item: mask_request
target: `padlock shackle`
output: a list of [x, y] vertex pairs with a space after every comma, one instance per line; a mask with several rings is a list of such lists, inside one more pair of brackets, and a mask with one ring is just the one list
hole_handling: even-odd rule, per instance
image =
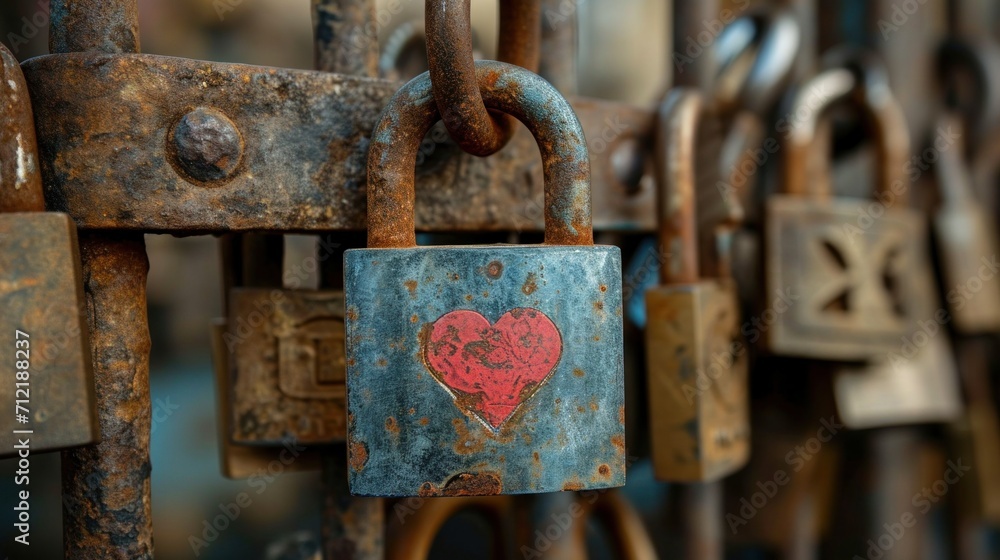
[[660, 269], [660, 279], [663, 284], [696, 283], [699, 278], [695, 175], [697, 133], [704, 103], [701, 95], [694, 88], [675, 88], [670, 91], [660, 105], [657, 115], [655, 147], [657, 155], [655, 169], [657, 184], [658, 250], [666, 253], [666, 259]]
[[857, 72], [841, 67], [824, 71], [804, 83], [791, 100], [788, 113], [792, 119], [792, 125], [785, 136], [783, 189], [786, 194], [824, 198], [827, 194], [809, 185], [809, 161], [821, 118], [835, 103], [845, 100], [854, 100], [864, 112], [870, 123], [877, 152], [877, 175], [876, 190], [880, 193], [894, 192], [893, 205], [907, 206], [909, 182], [906, 171], [906, 162], [909, 157], [910, 143], [905, 113], [886, 83], [873, 79], [860, 79]]
[[[489, 108], [511, 115], [526, 125], [535, 138], [542, 152], [544, 192], [545, 245], [593, 245], [591, 212], [590, 169], [588, 148], [581, 125], [570, 105], [555, 88], [539, 76], [519, 67], [496, 61], [476, 62], [476, 74], [484, 101]], [[424, 73], [403, 86], [387, 104], [372, 134], [367, 167], [368, 227], [368, 246], [372, 248], [407, 248], [416, 246], [414, 205], [415, 201], [414, 183], [417, 153], [425, 134], [440, 117], [432, 91], [429, 73]]]
[[0, 74], [0, 152], [0, 213], [13, 212], [41, 212], [45, 210], [44, 198], [32, 109], [26, 83], [18, 61], [6, 47], [0, 44], [0, 60], [2, 67]]

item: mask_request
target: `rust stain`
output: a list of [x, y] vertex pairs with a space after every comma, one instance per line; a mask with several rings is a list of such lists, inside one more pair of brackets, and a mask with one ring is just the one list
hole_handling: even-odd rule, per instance
[[473, 296], [471, 294], [467, 294], [465, 297], [465, 300], [469, 302], [470, 302], [473, 300]]
[[593, 305], [596, 312], [603, 312], [604, 308], [604, 303], [601, 301], [595, 301]]
[[416, 290], [418, 284], [416, 280], [408, 280], [404, 282], [404, 285], [409, 292], [411, 299], [416, 299]]
[[591, 411], [597, 412], [599, 409], [598, 403], [597, 403], [596, 399], [592, 399], [589, 404], [589, 407]]
[[584, 377], [585, 375], [584, 371], [583, 370], [579, 368], [575, 368], [573, 371], [573, 375], [577, 377]]
[[399, 426], [395, 417], [390, 416], [386, 420], [385, 424], [386, 430], [394, 434], [398, 435], [400, 430]]
[[526, 295], [530, 295], [537, 290], [536, 275], [533, 273], [528, 273], [527, 277], [522, 287], [522, 292]]
[[410, 319], [411, 323], [417, 323], [418, 321], [418, 317], [415, 313], [414, 315], [412, 315]]
[[384, 358], [380, 358], [376, 361], [376, 365], [379, 367], [386, 367], [387, 365], [387, 360]]
[[619, 413], [618, 415], [620, 424], [623, 425], [625, 424], [625, 407], [623, 404], [619, 409]]
[[598, 469], [598, 472], [602, 477], [607, 478], [611, 476], [611, 471], [610, 467], [606, 464], [601, 464]]
[[352, 442], [350, 446], [350, 459], [349, 461], [351, 469], [356, 472], [360, 472], [364, 469], [368, 459], [367, 447], [362, 442]]
[[420, 418], [419, 422], [421, 426], [427, 426], [429, 423], [429, 418], [427, 417], [424, 417]]
[[411, 407], [408, 411], [408, 414], [412, 416], [413, 414], [414, 416], [416, 412], [415, 408]]
[[533, 462], [537, 464], [540, 464], [540, 455], [538, 451], [534, 451], [536, 452], [533, 452]]
[[483, 297], [485, 298], [489, 297], [489, 293], [488, 291], [484, 291], [482, 294]]
[[443, 496], [448, 497], [496, 495], [502, 493], [502, 483], [500, 477], [497, 473], [487, 472], [478, 474], [468, 473], [461, 473], [451, 478], [445, 483], [443, 488], [439, 488], [432, 483], [426, 482], [422, 485], [418, 493], [423, 497]]
[[601, 284], [599, 289], [600, 289], [601, 292], [606, 292], [608, 288], [606, 285], [602, 284]]
[[488, 277], [494, 278], [498, 278], [502, 275], [504, 268], [502, 263], [498, 261], [492, 261], [487, 265], [486, 269], [486, 273]]
[[620, 454], [625, 454], [625, 438], [621, 433], [611, 437], [611, 442], [617, 449]]
[[348, 321], [356, 321], [358, 318], [358, 312], [356, 308], [352, 306], [352, 307], [348, 308], [345, 315]]
[[563, 491], [578, 491], [583, 488], [583, 484], [578, 481], [570, 481], [563, 484]]

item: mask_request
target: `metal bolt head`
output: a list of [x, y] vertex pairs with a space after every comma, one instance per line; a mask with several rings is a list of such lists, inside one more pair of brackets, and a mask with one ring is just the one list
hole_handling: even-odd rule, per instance
[[239, 165], [243, 151], [243, 140], [237, 127], [226, 115], [216, 109], [199, 107], [184, 115], [175, 126], [170, 136], [170, 140], [173, 150], [168, 150], [173, 156], [174, 164], [186, 175], [192, 179], [203, 182], [214, 182], [229, 178]]

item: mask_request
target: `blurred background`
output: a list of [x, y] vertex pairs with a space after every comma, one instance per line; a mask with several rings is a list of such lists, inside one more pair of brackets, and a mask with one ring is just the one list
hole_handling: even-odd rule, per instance
[[[228, 480], [220, 474], [209, 323], [222, 314], [223, 291], [218, 239], [209, 237], [146, 236], [150, 267], [148, 290], [152, 354], [152, 501], [157, 559], [307, 559], [319, 549], [321, 481], [318, 473], [271, 472], [249, 480]], [[955, 458], [953, 432], [941, 423], [875, 433], [863, 430], [845, 431], [814, 449], [809, 446], [823, 424], [816, 420], [835, 416], [829, 384], [820, 388], [802, 373], [781, 376], [761, 375], [753, 381], [754, 452], [774, 459], [750, 467], [724, 511], [737, 514], [744, 523], [722, 525], [727, 537], [727, 558], [847, 558], [868, 553], [871, 535], [861, 529], [861, 512], [879, 507], [888, 492], [903, 492], [903, 499], [934, 486], [945, 463]], [[143, 53], [303, 69], [313, 68], [312, 30], [308, 0], [139, 0]], [[884, 59], [915, 139], [934, 129], [928, 107], [938, 102], [939, 78], [934, 72], [933, 51], [956, 24], [943, 0], [904, 0], [881, 2], [819, 0], [805, 19], [808, 48], [820, 53], [836, 45], [868, 46]], [[658, 0], [566, 0], [579, 20], [579, 95], [652, 107], [665, 91], [673, 73], [670, 3]], [[957, 539], [978, 558], [1000, 558], [1000, 535], [986, 519], [955, 513], [966, 505], [955, 494], [980, 492], [974, 481], [928, 501], [917, 530], [901, 536], [926, 558], [959, 558]], [[646, 443], [630, 433], [628, 484], [622, 493], [637, 511], [661, 558], [671, 558], [684, 540], [679, 510], [663, 506], [677, 500], [671, 485], [654, 481]], [[35, 455], [32, 465], [33, 511], [32, 558], [61, 558], [59, 454]], [[0, 39], [22, 60], [47, 53], [48, 0], [5, 0], [0, 6]], [[483, 558], [489, 550], [490, 523], [471, 514], [449, 520], [431, 555], [436, 558]], [[845, 191], [862, 193], [871, 186], [873, 156], [844, 125], [837, 135], [832, 183]], [[475, 46], [483, 58], [492, 58], [497, 40], [497, 1], [472, 0]], [[380, 41], [384, 46], [398, 31], [423, 22], [423, 1], [391, 0], [403, 7], [381, 22]], [[191, 543], [206, 536], [206, 525], [243, 491], [252, 494], [252, 503], [203, 549]], [[775, 506], [762, 510], [740, 500], [784, 470], [796, 473]], [[1000, 2], [977, 3], [979, 17], [962, 23], [989, 37], [1000, 30]], [[315, 237], [286, 236], [285, 263], [300, 262], [315, 251]], [[612, 535], [594, 523], [588, 541], [593, 558], [615, 558]], [[623, 234], [610, 239], [633, 255], [631, 274], [643, 266], [644, 236]], [[14, 502], [13, 462], [0, 462], [0, 505]], [[646, 401], [630, 379], [630, 422], [641, 420]], [[399, 76], [408, 78], [424, 67], [419, 49], [399, 58], [407, 63]], [[722, 4], [737, 13], [766, 4], [807, 4], [756, 0], [733, 0]], [[629, 335], [641, 339], [642, 305], [631, 305]], [[10, 543], [11, 511], [0, 512], [0, 542]], [[787, 371], [801, 371], [805, 365], [762, 361], [754, 367]], [[793, 523], [808, 526], [800, 543], [789, 537]], [[889, 508], [883, 514], [888, 532], [895, 521]], [[993, 473], [976, 472], [975, 477], [1000, 477], [1000, 462]], [[894, 469], [908, 477], [904, 488], [893, 477]], [[995, 377], [995, 357], [983, 357]], [[641, 371], [641, 358], [634, 358], [629, 367]], [[303, 287], [319, 284], [314, 276]]]

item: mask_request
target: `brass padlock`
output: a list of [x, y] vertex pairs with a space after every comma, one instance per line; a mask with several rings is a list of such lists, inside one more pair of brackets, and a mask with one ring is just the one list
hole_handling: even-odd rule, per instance
[[[806, 83], [794, 98], [789, 114], [806, 117], [795, 120], [787, 134], [784, 153], [784, 193], [770, 198], [766, 207], [766, 281], [769, 297], [789, 291], [796, 301], [784, 312], [771, 314], [775, 319], [767, 331], [767, 344], [774, 353], [829, 360], [864, 360], [893, 350], [915, 320], [921, 319], [912, 304], [928, 299], [927, 284], [915, 281], [929, 272], [925, 265], [925, 223], [919, 214], [907, 208], [908, 183], [905, 163], [909, 155], [909, 140], [903, 112], [887, 87], [861, 81], [848, 69], [827, 70]], [[875, 129], [879, 167], [875, 200], [831, 199], [814, 184], [809, 189], [807, 168], [821, 115], [836, 101], [853, 97], [868, 115]]]
[[344, 296], [342, 291], [323, 291], [252, 288], [235, 288], [230, 291], [228, 329], [224, 336], [227, 351], [233, 353], [232, 376], [232, 440], [238, 444], [281, 445], [290, 438], [305, 445], [331, 444], [346, 441]]
[[75, 224], [67, 214], [45, 212], [32, 112], [25, 82], [16, 59], [0, 44], [2, 62], [0, 120], [0, 311], [0, 363], [9, 376], [0, 386], [0, 402], [12, 413], [3, 415], [0, 424], [0, 458], [87, 445], [99, 440], [90, 346], [84, 317], [82, 276]]
[[936, 167], [940, 203], [934, 216], [934, 232], [938, 247], [945, 294], [955, 328], [959, 333], [970, 334], [997, 331], [1000, 327], [1000, 275], [995, 264], [998, 253], [997, 231], [984, 206], [976, 200], [964, 154], [964, 120], [956, 115], [944, 115], [938, 122], [939, 140], [945, 144], [934, 147], [938, 156]]
[[319, 471], [321, 467], [321, 461], [316, 449], [304, 446], [290, 437], [279, 446], [239, 445], [231, 440], [233, 417], [232, 395], [230, 384], [230, 363], [231, 355], [226, 345], [227, 324], [225, 319], [218, 319], [212, 323], [211, 330], [212, 348], [217, 397], [217, 432], [219, 440], [220, 463], [222, 474], [230, 479], [246, 479], [275, 468], [275, 461], [280, 461], [283, 470], [290, 472]]
[[729, 278], [699, 279], [695, 202], [695, 138], [702, 106], [701, 96], [691, 90], [678, 89], [670, 93], [661, 108], [658, 124], [660, 244], [670, 257], [660, 269], [662, 284], [646, 292], [647, 325], [646, 342], [654, 475], [661, 480], [687, 482], [716, 480], [745, 465], [749, 452], [749, 431], [747, 377], [748, 369], [747, 350], [740, 337], [739, 306], [734, 282]]

